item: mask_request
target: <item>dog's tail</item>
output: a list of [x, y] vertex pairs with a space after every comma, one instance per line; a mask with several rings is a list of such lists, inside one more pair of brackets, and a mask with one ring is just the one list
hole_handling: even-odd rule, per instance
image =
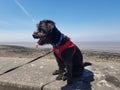
[[83, 65], [84, 67], [92, 65], [92, 63], [88, 62], [84, 62]]

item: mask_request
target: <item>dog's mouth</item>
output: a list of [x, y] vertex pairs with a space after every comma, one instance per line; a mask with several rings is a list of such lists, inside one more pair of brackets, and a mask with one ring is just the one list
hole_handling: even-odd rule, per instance
[[34, 32], [33, 34], [33, 38], [38, 39], [40, 39], [36, 42], [40, 45], [42, 45], [46, 43], [47, 39], [47, 35], [43, 33], [36, 31], [38, 32]]
[[44, 35], [43, 37], [39, 38], [38, 42], [36, 42], [40, 45], [41, 45], [45, 44], [46, 38]]

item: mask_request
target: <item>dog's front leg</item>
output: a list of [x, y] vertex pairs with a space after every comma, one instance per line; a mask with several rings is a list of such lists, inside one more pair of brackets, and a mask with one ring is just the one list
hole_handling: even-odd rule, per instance
[[65, 68], [64, 61], [57, 57], [57, 56], [54, 52], [55, 59], [56, 57], [56, 61], [58, 65], [58, 68], [60, 69], [56, 70], [55, 71], [54, 73], [53, 71], [53, 75], [58, 75], [56, 74], [64, 73], [65, 72]]

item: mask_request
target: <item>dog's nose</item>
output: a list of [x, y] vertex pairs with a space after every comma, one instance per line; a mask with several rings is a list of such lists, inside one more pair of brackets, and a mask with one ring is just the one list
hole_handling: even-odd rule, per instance
[[36, 35], [32, 34], [33, 38], [35, 38], [35, 36]]
[[35, 36], [36, 35], [32, 34], [33, 38], [35, 38]]
[[38, 39], [39, 38], [37, 34], [33, 33], [32, 35], [34, 39]]

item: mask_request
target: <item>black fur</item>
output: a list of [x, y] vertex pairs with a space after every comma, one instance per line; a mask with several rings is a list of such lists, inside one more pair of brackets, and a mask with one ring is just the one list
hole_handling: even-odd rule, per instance
[[[67, 79], [67, 84], [72, 84], [74, 78], [81, 77], [81, 74], [82, 76], [84, 70], [84, 66], [90, 65], [90, 63], [85, 63], [84, 65], [83, 61], [83, 57], [82, 54], [80, 50], [76, 45], [75, 48], [76, 46], [76, 50], [73, 56], [74, 48], [68, 48], [63, 51], [61, 55], [62, 57], [62, 59], [58, 57], [54, 52], [54, 54], [56, 58], [56, 60], [58, 64], [59, 69], [56, 74], [56, 72], [54, 72], [54, 75], [58, 74], [57, 80], [58, 78], [58, 80], [63, 79], [65, 79], [63, 80]], [[70, 38], [64, 35], [59, 31], [56, 27], [54, 22], [50, 20], [43, 20], [42, 22], [41, 20], [37, 27], [37, 31], [33, 33], [33, 37], [36, 39], [39, 39], [38, 43], [40, 44], [38, 45], [50, 44], [54, 47], [62, 46], [63, 45], [68, 41], [70, 40]], [[61, 35], [62, 34], [63, 36], [63, 37], [60, 44], [58, 45], [55, 44], [58, 43], [60, 39]]]

